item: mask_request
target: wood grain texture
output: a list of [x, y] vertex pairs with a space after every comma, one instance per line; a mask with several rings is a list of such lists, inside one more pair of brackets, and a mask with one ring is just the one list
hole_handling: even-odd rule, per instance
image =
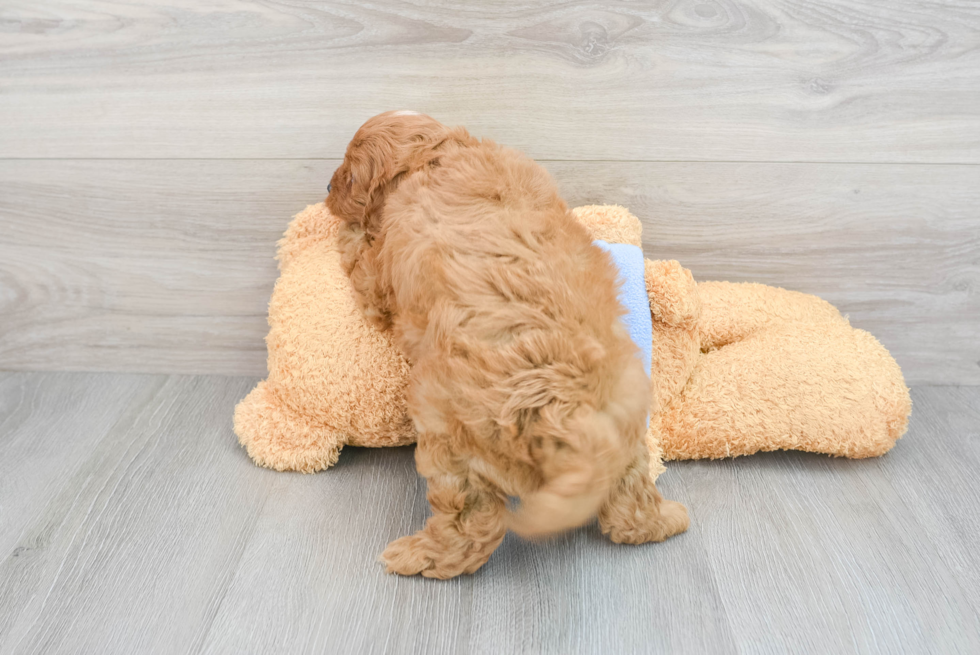
[[[523, 150], [550, 167], [570, 205], [619, 202], [644, 220], [646, 256], [678, 259], [699, 278], [758, 281], [822, 295], [892, 350], [911, 382], [980, 383], [980, 3], [957, 0], [820, 0], [776, 3], [742, 0], [480, 2], [168, 0], [153, 2], [38, 0], [0, 5], [0, 368], [265, 375], [266, 304], [275, 279], [274, 245], [292, 214], [321, 199], [337, 158], [362, 120], [387, 108], [413, 108]], [[0, 372], [0, 654], [100, 652], [677, 653], [980, 652], [980, 490], [980, 388], [916, 388], [910, 433], [886, 457], [858, 462], [783, 452], [730, 461], [673, 463], [660, 481], [664, 493], [690, 506], [690, 532], [660, 545], [618, 548], [587, 527], [541, 545], [509, 537], [478, 575], [443, 583], [385, 576], [375, 558], [388, 541], [422, 526], [428, 509], [409, 449], [345, 450], [337, 467], [317, 476], [278, 474], [253, 467], [231, 434], [231, 412], [256, 378]]]
[[[250, 380], [148, 377], [73, 376], [70, 386], [53, 376], [7, 374], [5, 392], [44, 398], [60, 391], [60, 402], [31, 408], [39, 418], [54, 410], [63, 427], [34, 436], [29, 480], [43, 481], [47, 469], [65, 471], [59, 483], [43, 500], [4, 488], [0, 505], [14, 507], [16, 543], [0, 552], [0, 653], [76, 653], [191, 652], [198, 650], [216, 612], [270, 488], [280, 481], [238, 454], [230, 434], [230, 415], [235, 402], [248, 390]], [[93, 421], [107, 408], [121, 415], [111, 426]], [[24, 441], [18, 427], [11, 437], [15, 450]], [[90, 426], [81, 439], [73, 439], [78, 424]], [[68, 403], [73, 396], [84, 396], [84, 402]]]
[[12, 191], [0, 197], [0, 221], [3, 231], [0, 247], [0, 285], [3, 319], [0, 323], [0, 347], [4, 368], [263, 374], [265, 367], [266, 309], [276, 276], [275, 246], [291, 216], [310, 203], [321, 201], [331, 167], [319, 162], [0, 162], [0, 186]]
[[[344, 452], [341, 463], [324, 476], [290, 476], [290, 485], [274, 492], [259, 523], [205, 645], [205, 653], [330, 652], [449, 653], [702, 652], [734, 652], [734, 643], [697, 535], [690, 534], [653, 551], [618, 547], [602, 539], [596, 526], [543, 544], [529, 544], [510, 535], [478, 575], [442, 582], [385, 575], [377, 558], [386, 543], [423, 526], [427, 513], [424, 482], [415, 473], [411, 448], [372, 450], [351, 448]], [[698, 616], [698, 630], [677, 629], [692, 616]], [[581, 565], [610, 557], [617, 567]], [[609, 601], [624, 596], [630, 600], [622, 604]], [[672, 491], [669, 481], [663, 483], [664, 494]]]
[[[423, 482], [415, 474], [411, 449], [345, 449], [337, 468], [315, 475], [277, 473], [253, 467], [229, 430], [232, 406], [255, 379], [84, 374], [0, 373], [0, 447], [37, 471], [65, 471], [49, 493], [24, 493], [0, 479], [0, 504], [5, 520], [0, 547], [0, 653], [148, 652], [265, 653], [371, 652], [544, 653], [670, 652], [675, 653], [867, 653], [976, 652], [980, 645], [980, 525], [974, 472], [980, 463], [980, 388], [915, 388], [911, 430], [889, 455], [873, 460], [845, 460], [798, 453], [775, 453], [723, 461], [672, 463], [659, 483], [665, 495], [687, 503], [693, 520], [690, 532], [662, 544], [617, 547], [601, 538], [595, 524], [538, 545], [509, 537], [478, 574], [445, 582], [385, 575], [375, 558], [388, 541], [422, 526], [427, 513]], [[59, 446], [76, 433], [87, 443], [72, 463]]]
[[[0, 243], [0, 368], [265, 375], [266, 304], [275, 281], [274, 245], [292, 214], [319, 200], [337, 161], [0, 161]], [[755, 281], [820, 295], [849, 315], [854, 325], [872, 332], [894, 353], [911, 383], [980, 383], [980, 347], [976, 338], [980, 317], [980, 166], [593, 162], [547, 162], [569, 204], [623, 203], [644, 221], [647, 257], [679, 259], [699, 279]]]
[[692, 271], [695, 279], [763, 283], [817, 295], [837, 306], [854, 326], [871, 332], [893, 353], [911, 383], [980, 384], [980, 166], [793, 165], [704, 163], [696, 164], [603, 164], [585, 167], [581, 164], [554, 163], [550, 166], [565, 196], [576, 204], [611, 203], [626, 205], [643, 221], [645, 255], [654, 259], [676, 259]]
[[[45, 546], [48, 535], [43, 531], [36, 535], [38, 543], [33, 543], [23, 535], [23, 528], [34, 519], [36, 509], [49, 503], [79, 471], [103, 435], [124, 417], [128, 404], [141, 394], [145, 394], [149, 378], [137, 376], [92, 376], [88, 385], [80, 384], [78, 376], [68, 374], [40, 375], [0, 374], [0, 484], [0, 556], [29, 557], [35, 549]], [[8, 616], [0, 612], [0, 634]]]
[[680, 494], [691, 506], [695, 524], [704, 532], [705, 546], [736, 640], [746, 652], [847, 652], [874, 653], [974, 652], [980, 649], [980, 561], [973, 546], [980, 533], [977, 517], [980, 494], [972, 480], [980, 455], [980, 388], [925, 387], [913, 389], [914, 410], [908, 435], [885, 457], [865, 460], [839, 460], [797, 453], [768, 454], [724, 461], [672, 464], [670, 471], [680, 479]]
[[954, 0], [922, 1], [825, 0], [774, 3], [751, 0], [671, 0], [596, 4], [585, 0], [533, 2], [437, 3], [299, 1], [272, 3], [223, 0], [142, 3], [35, 0], [5, 3], [0, 12], [0, 148], [3, 157], [249, 158], [338, 156], [361, 121], [383, 109], [414, 108], [524, 150], [538, 159], [807, 161], [980, 163], [980, 4]]

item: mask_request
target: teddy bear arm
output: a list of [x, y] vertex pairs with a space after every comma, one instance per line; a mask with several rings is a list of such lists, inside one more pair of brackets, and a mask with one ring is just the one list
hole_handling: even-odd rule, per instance
[[740, 283], [708, 281], [698, 283], [698, 291], [701, 301], [701, 311], [699, 327], [702, 350], [706, 352], [733, 343], [739, 342], [757, 333], [761, 330], [797, 322], [825, 324], [838, 324], [846, 321], [831, 304], [815, 296], [756, 283]]
[[657, 261], [645, 260], [645, 280], [649, 298], [652, 318], [653, 407], [664, 408], [684, 385], [695, 366], [700, 352], [700, 347], [697, 327], [700, 314], [700, 304], [697, 287], [689, 271], [675, 261]]
[[651, 311], [654, 321], [685, 330], [690, 330], [698, 323], [701, 312], [701, 303], [698, 288], [689, 270], [684, 268], [676, 261], [646, 260], [644, 273]]
[[899, 367], [884, 347], [870, 334], [850, 327], [844, 322], [819, 324], [798, 322], [759, 331], [754, 337], [702, 355], [686, 386], [660, 416], [660, 443], [666, 460], [733, 457], [765, 451], [792, 449], [855, 458], [878, 456], [888, 451], [907, 429], [911, 401]]

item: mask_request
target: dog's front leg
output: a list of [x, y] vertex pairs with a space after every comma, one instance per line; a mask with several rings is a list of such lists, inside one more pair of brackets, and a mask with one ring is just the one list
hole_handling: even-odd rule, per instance
[[380, 556], [388, 572], [409, 575], [419, 574], [431, 578], [448, 579], [464, 573], [471, 574], [482, 566], [502, 541], [506, 531], [506, 497], [500, 489], [480, 476], [473, 473], [466, 462], [449, 451], [443, 438], [429, 434], [420, 434], [416, 454], [418, 471], [427, 478], [429, 500], [433, 513], [422, 530], [392, 542]]

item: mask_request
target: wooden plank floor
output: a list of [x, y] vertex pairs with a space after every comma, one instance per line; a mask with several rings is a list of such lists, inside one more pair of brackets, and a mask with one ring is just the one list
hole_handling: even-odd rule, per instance
[[255, 378], [0, 372], [0, 654], [100, 652], [315, 653], [321, 652], [584, 653], [643, 652], [704, 653], [963, 653], [980, 651], [980, 490], [974, 482], [980, 463], [980, 387], [921, 387], [913, 389], [915, 408], [909, 434], [884, 458], [856, 461], [795, 453], [775, 453], [726, 461], [673, 463], [660, 481], [665, 494], [690, 506], [691, 531], [663, 544], [629, 548], [608, 543], [592, 525], [541, 545], [509, 537], [478, 574], [445, 582], [385, 575], [375, 558], [388, 541], [422, 526], [426, 513], [424, 485], [414, 472], [411, 449], [346, 449], [335, 469], [309, 476], [257, 469], [238, 446], [230, 428], [231, 411]]

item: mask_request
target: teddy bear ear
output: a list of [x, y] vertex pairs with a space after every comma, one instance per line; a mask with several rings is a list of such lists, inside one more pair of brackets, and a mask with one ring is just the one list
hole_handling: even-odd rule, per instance
[[691, 330], [695, 328], [701, 313], [701, 302], [696, 284], [690, 271], [684, 268], [676, 260], [662, 261], [645, 260], [645, 280], [653, 319], [671, 326]]
[[610, 243], [619, 243], [641, 247], [642, 241], [642, 226], [638, 218], [632, 215], [627, 208], [616, 205], [588, 205], [573, 209], [572, 213], [588, 230], [593, 240], [601, 240]]

